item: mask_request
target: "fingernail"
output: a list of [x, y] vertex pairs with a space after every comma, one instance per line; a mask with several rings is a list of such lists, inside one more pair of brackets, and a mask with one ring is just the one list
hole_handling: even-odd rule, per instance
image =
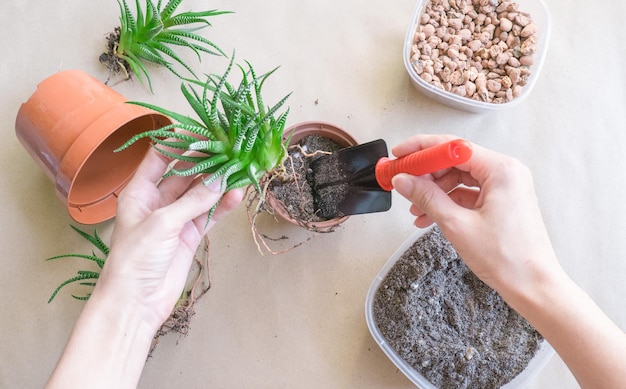
[[392, 178], [392, 184], [398, 193], [403, 194], [411, 194], [414, 188], [414, 184], [411, 177], [405, 174], [398, 174]]

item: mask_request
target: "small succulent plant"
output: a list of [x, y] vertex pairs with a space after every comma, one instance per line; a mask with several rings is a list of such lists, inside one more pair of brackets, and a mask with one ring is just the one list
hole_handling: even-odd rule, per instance
[[245, 66], [236, 65], [241, 72], [241, 82], [236, 88], [226, 80], [234, 67], [234, 53], [224, 75], [208, 75], [205, 83], [195, 80], [189, 80], [181, 85], [181, 91], [198, 118], [194, 118], [146, 103], [136, 102], [131, 103], [143, 106], [168, 116], [176, 123], [158, 129], [145, 132], [134, 136], [117, 150], [121, 151], [140, 139], [150, 137], [158, 151], [176, 160], [185, 162], [185, 168], [174, 167], [166, 173], [165, 177], [173, 175], [190, 176], [205, 174], [204, 183], [208, 185], [217, 180], [221, 180], [222, 188], [227, 191], [237, 188], [253, 185], [260, 195], [263, 191], [260, 184], [261, 178], [268, 172], [282, 165], [285, 156], [288, 140], [283, 139], [285, 124], [289, 110], [279, 113], [290, 94], [284, 97], [274, 105], [266, 107], [262, 95], [262, 88], [266, 80], [276, 69], [258, 76], [248, 61]]
[[132, 12], [126, 0], [117, 0], [120, 8], [120, 25], [108, 38], [108, 52], [102, 54], [98, 60], [103, 63], [114, 73], [123, 72], [128, 79], [133, 73], [140, 81], [145, 77], [152, 91], [152, 85], [148, 70], [142, 60], [148, 61], [165, 67], [182, 79], [182, 77], [172, 64], [171, 60], [181, 65], [190, 73], [197, 78], [193, 70], [174, 50], [176, 46], [191, 49], [201, 61], [201, 52], [225, 56], [222, 50], [212, 42], [195, 32], [212, 24], [206, 18], [231, 12], [227, 11], [210, 10], [195, 12], [191, 11], [174, 14], [182, 0], [170, 0], [165, 3], [161, 0], [155, 5], [152, 0], [145, 0], [145, 12], [142, 8], [139, 0], [135, 0], [136, 6], [136, 15]]
[[[94, 250], [91, 255], [81, 254], [67, 254], [55, 256], [47, 259], [50, 260], [65, 258], [81, 258], [95, 262], [98, 268], [102, 269], [110, 248], [101, 240], [96, 231], [91, 235], [73, 226], [71, 226], [74, 230], [93, 245], [104, 257], [99, 256]], [[64, 286], [69, 284], [78, 282], [80, 285], [92, 287], [96, 285], [96, 280], [99, 278], [100, 272], [96, 271], [78, 270], [77, 275], [60, 284], [54, 291], [47, 303], [50, 303]], [[90, 298], [91, 293], [81, 296], [73, 295], [71, 296], [78, 300], [86, 300]]]

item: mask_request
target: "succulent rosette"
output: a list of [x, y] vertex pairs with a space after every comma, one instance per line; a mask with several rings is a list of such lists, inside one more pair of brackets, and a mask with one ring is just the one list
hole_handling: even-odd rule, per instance
[[262, 95], [262, 89], [266, 80], [276, 69], [261, 75], [257, 75], [252, 65], [247, 62], [245, 66], [236, 65], [241, 73], [241, 82], [236, 88], [227, 80], [234, 66], [234, 54], [224, 75], [209, 75], [205, 82], [187, 79], [181, 86], [181, 91], [198, 118], [194, 118], [153, 105], [139, 102], [130, 102], [148, 108], [173, 118], [174, 124], [138, 134], [127, 141], [118, 151], [123, 150], [142, 138], [150, 138], [158, 151], [165, 155], [183, 163], [179, 165], [175, 164], [164, 176], [196, 176], [203, 175], [203, 182], [208, 185], [219, 179], [223, 188], [226, 192], [233, 189], [253, 185], [259, 193], [263, 193], [260, 182], [265, 174], [282, 165], [285, 156], [288, 140], [283, 137], [288, 108], [280, 112], [290, 94], [288, 94], [274, 105], [266, 107]]

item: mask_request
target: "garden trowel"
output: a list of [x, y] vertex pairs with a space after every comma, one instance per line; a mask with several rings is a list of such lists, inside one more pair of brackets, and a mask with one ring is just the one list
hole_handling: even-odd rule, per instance
[[320, 157], [311, 163], [313, 189], [316, 195], [320, 217], [333, 218], [342, 216], [386, 211], [390, 209], [393, 187], [391, 180], [396, 174], [403, 173], [419, 176], [455, 166], [469, 160], [472, 154], [471, 144], [463, 139], [459, 139], [421, 150], [393, 160], [388, 158], [387, 146], [384, 140], [379, 140], [341, 149], [331, 154]]

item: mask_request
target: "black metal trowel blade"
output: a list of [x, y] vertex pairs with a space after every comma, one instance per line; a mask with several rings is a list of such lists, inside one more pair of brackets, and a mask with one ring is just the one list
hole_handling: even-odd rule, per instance
[[388, 156], [387, 146], [383, 139], [374, 141], [342, 149], [332, 154], [318, 158], [311, 165], [314, 187], [319, 199], [319, 207], [323, 217], [331, 218], [351, 215], [386, 211], [390, 209], [392, 196], [390, 192], [381, 188], [376, 179], [375, 168], [378, 161], [382, 158]]

